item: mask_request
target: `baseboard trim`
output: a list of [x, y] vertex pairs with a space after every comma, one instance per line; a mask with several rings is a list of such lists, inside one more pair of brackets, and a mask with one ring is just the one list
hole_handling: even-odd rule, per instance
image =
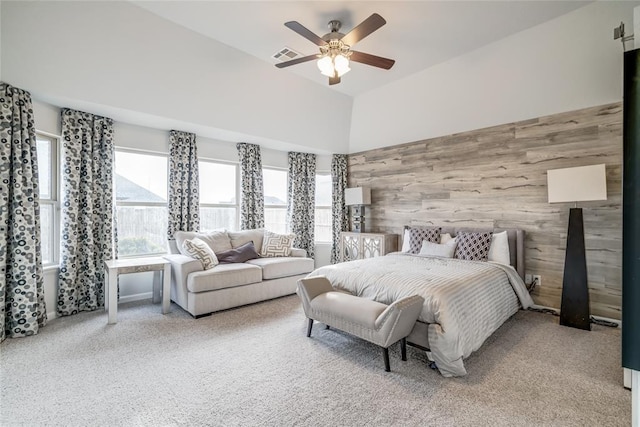
[[153, 293], [151, 292], [147, 292], [143, 293], [124, 296], [119, 297], [119, 303], [125, 303], [142, 300], [148, 299], [152, 299]]
[[[614, 323], [618, 325], [618, 327], [622, 327], [622, 321], [618, 319], [614, 319], [601, 316], [594, 315], [590, 315], [595, 319]], [[532, 307], [532, 308], [537, 309], [542, 309], [549, 310], [553, 311], [559, 315], [560, 311], [559, 309], [551, 307], [544, 306], [536, 304], [535, 303]]]
[[[118, 303], [125, 303], [143, 300], [150, 299], [152, 298], [153, 294], [152, 292], [146, 292], [144, 293], [136, 294], [124, 296], [121, 296]], [[47, 320], [49, 321], [59, 318], [56, 311], [51, 312], [47, 312]], [[104, 310], [102, 307], [98, 310]]]

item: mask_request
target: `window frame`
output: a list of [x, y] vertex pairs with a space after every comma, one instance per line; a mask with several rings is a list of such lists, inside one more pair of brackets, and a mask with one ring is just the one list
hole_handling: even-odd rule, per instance
[[[211, 158], [199, 157], [198, 160], [200, 168], [200, 162], [214, 163], [219, 164], [230, 165], [235, 167], [235, 204], [213, 203], [207, 203], [199, 202], [199, 208], [235, 208], [235, 228], [239, 230], [240, 224], [240, 183], [240, 168], [238, 162], [220, 160]], [[199, 180], [199, 194], [201, 194], [201, 183]]]
[[[288, 207], [289, 199], [288, 201], [289, 193], [288, 195], [289, 176], [289, 172], [288, 168], [268, 166], [262, 166], [263, 174], [263, 181], [264, 179], [264, 170], [272, 170], [276, 171], [285, 172], [286, 176], [286, 191], [285, 193], [286, 197], [285, 204], [271, 204], [267, 205], [266, 201], [264, 201], [264, 206], [265, 212], [267, 208], [272, 209], [284, 209], [285, 213], [285, 233], [289, 233], [291, 229], [290, 225], [286, 218], [287, 216]], [[263, 185], [263, 200], [266, 195]]]
[[[42, 261], [43, 268], [59, 266], [60, 234], [60, 185], [61, 180], [59, 175], [61, 169], [59, 164], [61, 145], [61, 136], [48, 132], [36, 129], [35, 132], [37, 142], [38, 137], [51, 141], [50, 178], [50, 187], [49, 189], [50, 197], [46, 199], [41, 198], [38, 193], [38, 202], [40, 207], [45, 205], [51, 206], [52, 218], [51, 229], [49, 239], [52, 244], [51, 251], [52, 259], [48, 262]], [[40, 214], [40, 227], [42, 227], [42, 217]], [[38, 173], [40, 174], [42, 168], [38, 167]], [[42, 235], [41, 237], [41, 246], [42, 244]], [[40, 158], [37, 162], [40, 163]]]
[[[317, 205], [314, 200], [314, 210], [328, 210], [331, 214], [332, 208], [332, 204], [326, 205]], [[322, 175], [323, 176], [327, 176], [331, 178], [331, 171], [316, 171], [316, 181], [318, 176]], [[314, 234], [314, 243], [325, 244], [332, 243], [332, 239], [327, 241], [322, 240], [318, 240], [315, 231]], [[314, 230], [316, 226], [317, 215], [315, 215], [314, 222]], [[332, 187], [331, 190], [332, 192]]]
[[[125, 147], [114, 146], [114, 163], [113, 167], [114, 181], [116, 172], [115, 162], [116, 152], [121, 152], [142, 155], [147, 155], [167, 158], [167, 187], [166, 202], [147, 202], [125, 201], [117, 201], [117, 190], [114, 185], [113, 199], [115, 214], [117, 218], [117, 209], [119, 206], [128, 207], [165, 207], [168, 211], [169, 173], [169, 153], [165, 153], [148, 150], [136, 149]], [[163, 252], [157, 252], [132, 255], [122, 255], [118, 253], [117, 259], [125, 259], [146, 257], [164, 255], [168, 253], [166, 247]], [[116, 233], [118, 225], [116, 222]]]

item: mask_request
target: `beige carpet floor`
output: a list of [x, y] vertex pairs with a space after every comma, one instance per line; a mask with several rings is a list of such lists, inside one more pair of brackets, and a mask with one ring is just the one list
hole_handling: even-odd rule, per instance
[[120, 305], [118, 325], [107, 325], [105, 312], [85, 313], [52, 321], [36, 336], [24, 339], [7, 339], [0, 347], [0, 426], [131, 426], [270, 425], [349, 426], [353, 425], [450, 426], [508, 426], [531, 425], [560, 426], [625, 426], [630, 424], [631, 393], [623, 388], [620, 364], [620, 330], [596, 326], [589, 332], [558, 326], [555, 316], [522, 311], [507, 322], [465, 363], [469, 374], [460, 378], [445, 378], [428, 368], [425, 355], [409, 347], [409, 362], [400, 362], [398, 347], [392, 347], [391, 372], [385, 374], [380, 349], [348, 335], [316, 325], [311, 339], [305, 337], [306, 322], [297, 295], [223, 312], [196, 321], [172, 303], [172, 313], [162, 316], [159, 306], [146, 301]]

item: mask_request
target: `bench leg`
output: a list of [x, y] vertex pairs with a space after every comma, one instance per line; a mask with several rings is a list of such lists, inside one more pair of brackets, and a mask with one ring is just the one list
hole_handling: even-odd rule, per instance
[[406, 352], [406, 338], [402, 338], [401, 341], [401, 351], [402, 361], [407, 361]]
[[314, 320], [310, 318], [307, 320], [309, 320], [308, 324], [307, 337], [310, 337], [312, 329], [312, 328], [314, 321]]
[[325, 329], [328, 330], [330, 329], [330, 326], [329, 325], [325, 325]]
[[390, 364], [389, 357], [388, 348], [383, 348], [383, 353], [385, 366], [385, 370], [386, 372], [390, 372]]

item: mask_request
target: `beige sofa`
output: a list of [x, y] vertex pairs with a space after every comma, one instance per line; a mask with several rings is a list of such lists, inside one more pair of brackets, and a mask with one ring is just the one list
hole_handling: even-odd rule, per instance
[[216, 253], [237, 248], [252, 240], [258, 253], [261, 253], [264, 229], [234, 232], [228, 231], [217, 231], [209, 233], [176, 232], [173, 240], [168, 241], [170, 254], [164, 257], [170, 261], [172, 270], [171, 285], [171, 299], [196, 318], [218, 311], [279, 297], [295, 293], [298, 279], [303, 278], [314, 269], [314, 260], [306, 257], [306, 250], [292, 248], [291, 257], [260, 258], [234, 264], [219, 264], [210, 270], [204, 270], [200, 261], [183, 254], [181, 250], [183, 241], [197, 236], [206, 242]]

